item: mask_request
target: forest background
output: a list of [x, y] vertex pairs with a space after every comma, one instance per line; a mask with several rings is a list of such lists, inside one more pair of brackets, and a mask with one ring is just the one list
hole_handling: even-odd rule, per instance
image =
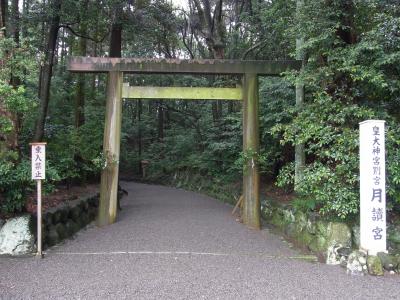
[[[192, 101], [128, 100], [123, 103], [123, 125], [120, 171], [128, 176], [141, 177], [141, 160], [150, 161], [147, 172], [150, 180], [164, 182], [183, 174], [188, 178], [195, 178], [199, 189], [217, 190], [225, 186], [240, 187], [243, 165], [249, 155], [257, 156], [265, 183], [274, 183], [288, 192], [297, 191], [294, 205], [303, 210], [312, 210], [328, 217], [347, 219], [357, 216], [359, 206], [358, 123], [367, 119], [382, 119], [386, 121], [387, 135], [387, 175], [388, 209], [392, 215], [398, 215], [400, 208], [400, 4], [398, 0], [191, 0], [183, 8], [163, 0], [64, 0], [0, 0], [0, 207], [2, 215], [24, 212], [27, 196], [35, 189], [30, 174], [29, 141], [44, 141], [48, 142], [46, 191], [50, 192], [58, 185], [82, 184], [98, 180], [104, 161], [102, 150], [105, 105], [106, 75], [92, 74], [72, 74], [65, 69], [67, 56], [149, 57], [168, 58], [218, 58], [252, 60], [276, 60], [301, 58], [304, 66], [301, 71], [288, 73], [279, 78], [260, 78], [260, 125], [261, 151], [255, 154], [242, 153], [241, 104], [223, 101]], [[240, 81], [235, 76], [204, 76], [130, 75], [124, 79], [132, 85], [233, 87]], [[304, 101], [296, 103], [295, 85], [304, 87]], [[295, 151], [298, 173], [295, 177]]]

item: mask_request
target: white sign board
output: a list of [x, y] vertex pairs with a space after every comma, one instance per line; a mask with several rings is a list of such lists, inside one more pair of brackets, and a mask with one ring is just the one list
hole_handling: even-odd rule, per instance
[[45, 179], [45, 148], [46, 144], [44, 143], [32, 143], [31, 146], [31, 157], [32, 167], [31, 165], [32, 179], [35, 180], [40, 180]]
[[360, 248], [367, 251], [371, 255], [375, 255], [379, 252], [386, 252], [386, 200], [385, 177], [385, 121], [379, 120], [368, 120], [360, 123]]

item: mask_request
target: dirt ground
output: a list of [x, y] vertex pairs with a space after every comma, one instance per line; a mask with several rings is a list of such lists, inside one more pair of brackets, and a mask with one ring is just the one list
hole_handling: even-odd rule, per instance
[[[56, 188], [54, 192], [50, 194], [43, 196], [42, 200], [43, 210], [44, 211], [51, 207], [55, 207], [64, 202], [69, 201], [75, 200], [81, 197], [86, 195], [95, 193], [99, 191], [99, 184], [86, 184], [88, 185], [81, 186], [61, 187]], [[25, 207], [27, 212], [31, 213], [35, 213], [37, 208], [37, 202], [36, 195], [30, 195], [27, 202]]]

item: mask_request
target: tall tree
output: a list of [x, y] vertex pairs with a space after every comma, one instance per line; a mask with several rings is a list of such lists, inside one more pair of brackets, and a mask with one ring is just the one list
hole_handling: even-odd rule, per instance
[[[78, 74], [78, 80], [76, 89], [75, 104], [75, 127], [78, 128], [84, 124], [85, 120], [85, 116], [84, 112], [85, 106], [85, 74]], [[86, 37], [88, 33], [87, 11], [88, 11], [89, 0], [84, 0], [81, 2], [80, 13], [80, 33], [81, 35], [79, 39], [79, 56], [86, 56], [87, 50], [87, 39]]]
[[[225, 55], [224, 52], [225, 46], [225, 26], [223, 18], [223, 0], [217, 0], [213, 8], [210, 0], [192, 0], [196, 11], [198, 20], [196, 28], [200, 35], [204, 38], [208, 48], [210, 57], [216, 59], [223, 59]], [[222, 101], [212, 102], [213, 121], [220, 119], [222, 115]]]
[[6, 34], [6, 18], [8, 1], [6, 0], [0, 0], [0, 38], [4, 38]]
[[[304, 143], [296, 143], [295, 148], [295, 175], [294, 188], [296, 192], [298, 190], [298, 186], [302, 181], [304, 176], [305, 160], [305, 148]], [[296, 82], [296, 106], [299, 110], [303, 107], [304, 103], [304, 84], [301, 82]], [[304, 59], [305, 57], [303, 48], [304, 42], [304, 38], [300, 35], [296, 40], [296, 59], [301, 60], [305, 63]], [[297, 15], [299, 15], [304, 5], [304, 0], [296, 0], [296, 5]]]
[[40, 87], [39, 94], [39, 112], [36, 124], [34, 139], [34, 141], [41, 141], [44, 136], [44, 130], [48, 108], [50, 93], [50, 89], [54, 59], [58, 35], [59, 30], [60, 26], [60, 17], [62, 2], [62, 0], [53, 0], [52, 5], [50, 25], [49, 32], [47, 38], [47, 45], [45, 51], [45, 56], [43, 64], [41, 68], [41, 73], [39, 87]]

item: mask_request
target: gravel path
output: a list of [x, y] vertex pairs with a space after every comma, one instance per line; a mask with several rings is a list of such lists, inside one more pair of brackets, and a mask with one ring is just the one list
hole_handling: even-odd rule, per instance
[[267, 230], [253, 231], [238, 223], [230, 214], [232, 207], [202, 195], [172, 188], [134, 183], [123, 183], [124, 188], [130, 193], [122, 202], [122, 209], [117, 223], [103, 228], [92, 226], [78, 234], [75, 238], [47, 251], [45, 259], [0, 257], [0, 299], [286, 299], [400, 299], [400, 276], [387, 276], [380, 278], [370, 276], [360, 277], [349, 277], [341, 267], [308, 262], [300, 259], [302, 254], [292, 249], [278, 237]]

